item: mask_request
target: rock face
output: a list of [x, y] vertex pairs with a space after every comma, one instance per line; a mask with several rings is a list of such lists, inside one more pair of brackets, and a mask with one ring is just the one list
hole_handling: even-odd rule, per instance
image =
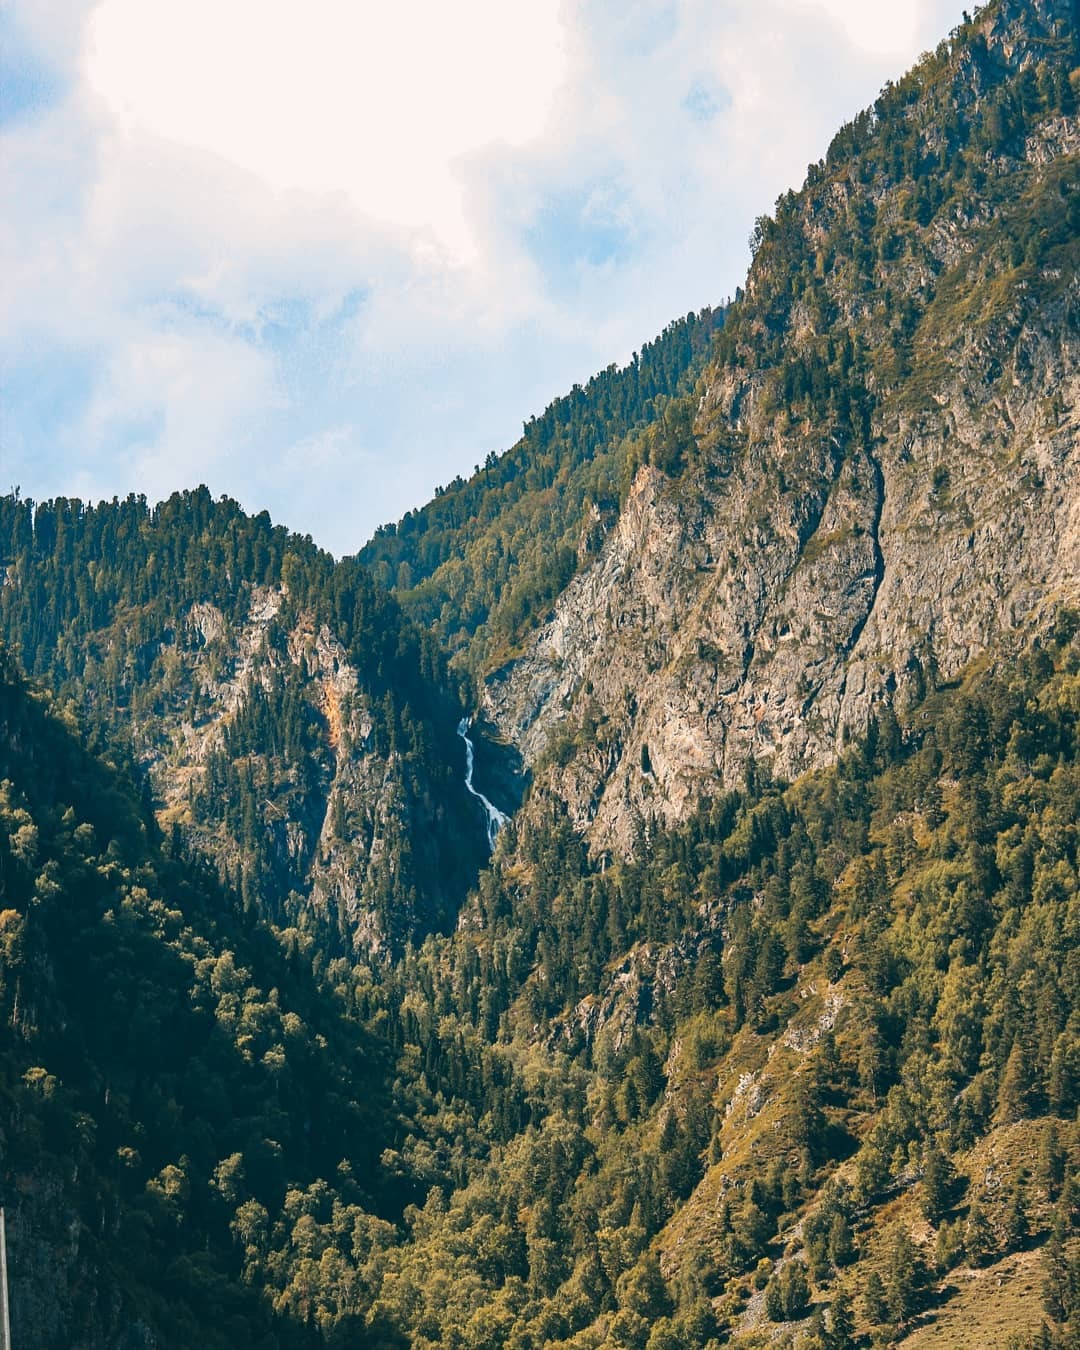
[[[310, 924], [312, 915], [329, 930], [347, 934], [356, 950], [376, 954], [415, 932], [443, 922], [455, 911], [450, 895], [394, 887], [404, 838], [414, 838], [413, 854], [421, 855], [433, 844], [431, 826], [443, 820], [449, 808], [464, 818], [467, 810], [455, 773], [450, 802], [439, 801], [436, 787], [405, 771], [400, 750], [378, 743], [378, 714], [342, 642], [304, 610], [282, 623], [286, 593], [281, 587], [254, 587], [245, 620], [231, 626], [215, 604], [200, 601], [191, 607], [170, 649], [177, 685], [197, 690], [198, 712], [166, 711], [148, 722], [141, 750], [163, 826], [177, 823], [194, 846], [242, 881], [253, 861], [252, 838], [261, 871], [256, 880], [260, 905], [276, 922]], [[274, 709], [291, 696], [298, 702], [305, 735], [299, 754], [278, 754], [266, 743], [236, 744], [230, 738], [259, 695]], [[217, 802], [216, 768], [227, 761], [244, 763], [254, 784], [253, 823], [244, 838], [244, 823]], [[476, 842], [457, 837], [454, 846], [463, 854], [480, 856]]]
[[410, 939], [450, 926], [487, 853], [483, 816], [464, 784], [464, 756], [455, 729], [465, 709], [433, 642], [417, 631], [362, 567], [320, 554], [312, 544], [201, 490], [177, 494], [152, 510], [138, 497], [91, 507], [66, 499], [34, 506], [15, 495], [0, 499], [0, 538], [9, 542], [8, 584], [0, 590], [0, 637], [87, 720], [97, 748], [107, 745], [140, 783], [144, 813], [154, 812], [171, 849], [194, 849], [243, 895], [245, 906], [283, 927], [305, 930], [335, 953], [393, 953]]
[[[644, 467], [600, 560], [573, 582], [527, 655], [487, 681], [487, 714], [535, 766], [563, 728], [599, 727], [559, 773], [558, 786], [580, 823], [594, 822], [597, 838], [627, 839], [628, 808], [678, 818], [707, 777], [741, 782], [748, 758], [765, 758], [787, 778], [828, 761], [884, 701], [914, 698], [931, 674], [947, 680], [990, 646], [1049, 622], [1058, 607], [1080, 595], [1080, 427], [1076, 340], [1063, 324], [1056, 334], [1024, 332], [1017, 349], [1031, 360], [1028, 378], [974, 409], [956, 387], [943, 389], [940, 413], [898, 419], [872, 450], [781, 440], [752, 447], [729, 479], [693, 494]], [[796, 500], [776, 494], [775, 479], [792, 455], [818, 479], [811, 493]], [[1060, 392], [1066, 411], [1047, 412], [1047, 389]], [[768, 518], [759, 516], [762, 497], [770, 501]]]
[[[901, 186], [843, 163], [784, 206], [790, 226], [786, 264], [827, 253], [842, 221], [871, 220], [862, 241], [880, 254], [871, 276], [858, 281], [838, 266], [788, 312], [779, 352], [763, 363], [751, 342], [777, 289], [778, 254], [761, 249], [742, 302], [750, 316], [745, 351], [710, 368], [702, 384], [689, 466], [675, 478], [644, 465], [597, 560], [575, 578], [524, 655], [487, 678], [485, 712], [598, 847], [629, 848], [637, 819], [682, 817], [708, 782], [741, 783], [752, 760], [787, 778], [826, 763], [888, 703], [903, 705], [983, 655], [1007, 656], [1012, 641], [1050, 627], [1059, 608], [1080, 599], [1080, 280], [1055, 257], [1016, 268], [1018, 226], [1008, 209], [962, 197], [921, 227], [907, 222], [907, 252], [893, 260], [880, 245], [910, 208]], [[774, 397], [782, 369], [845, 339], [869, 355], [857, 378], [868, 413], [860, 429], [843, 423], [823, 401], [806, 413]], [[1033, 135], [986, 160], [997, 186], [1038, 201], [1076, 170], [1080, 137], [1076, 117], [1055, 117]], [[1022, 68], [1032, 49], [1015, 40], [1005, 6], [985, 33], [987, 63]], [[878, 294], [909, 319], [898, 372], [877, 358], [892, 321]], [[933, 103], [918, 106], [930, 137]], [[1055, 6], [1037, 7], [1052, 32]]]

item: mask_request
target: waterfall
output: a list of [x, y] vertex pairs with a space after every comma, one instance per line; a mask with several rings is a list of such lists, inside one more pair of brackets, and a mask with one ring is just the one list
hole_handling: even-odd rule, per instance
[[465, 775], [464, 781], [467, 791], [480, 802], [485, 812], [485, 819], [489, 850], [493, 851], [499, 830], [507, 823], [508, 817], [503, 813], [485, 796], [473, 786], [474, 748], [468, 733], [471, 726], [471, 718], [465, 717], [458, 723], [457, 734], [464, 741], [466, 758]]

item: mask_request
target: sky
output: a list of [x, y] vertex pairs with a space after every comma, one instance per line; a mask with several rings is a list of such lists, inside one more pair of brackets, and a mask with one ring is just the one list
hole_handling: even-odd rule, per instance
[[612, 361], [622, 363], [674, 318], [722, 300], [744, 281], [752, 223], [823, 154], [834, 132], [960, 21], [962, 5], [942, 0], [408, 0], [0, 0], [0, 491], [97, 499], [141, 491], [152, 501], [203, 482], [343, 555], [520, 436], [523, 421]]

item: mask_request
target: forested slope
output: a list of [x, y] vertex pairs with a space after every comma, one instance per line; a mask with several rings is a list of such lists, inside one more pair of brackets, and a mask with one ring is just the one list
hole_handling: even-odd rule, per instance
[[[1080, 1101], [1078, 872], [1080, 667], [1076, 614], [1061, 614], [1053, 646], [1032, 650], [1011, 674], [975, 672], [959, 687], [930, 696], [903, 726], [888, 717], [834, 768], [790, 787], [762, 782], [712, 800], [681, 827], [651, 835], [636, 862], [592, 866], [564, 816], [529, 824], [484, 880], [465, 929], [449, 944], [431, 943], [396, 976], [409, 1009], [401, 1062], [419, 1064], [433, 1100], [426, 1158], [445, 1156], [456, 1188], [409, 1216], [411, 1241], [394, 1254], [375, 1307], [407, 1326], [413, 1345], [487, 1345], [660, 1346], [753, 1343], [758, 1330], [788, 1322], [785, 1343], [845, 1345], [902, 1339], [947, 1318], [960, 1291], [980, 1280], [987, 1313], [996, 1296], [1006, 1332], [979, 1331], [978, 1309], [967, 1308], [963, 1344], [1072, 1343], [1080, 1310], [1076, 1111]], [[516, 1112], [486, 1099], [469, 1069], [492, 1041], [519, 1071], [524, 1094]], [[459, 1130], [472, 1119], [494, 1147], [470, 1164]]]
[[500, 457], [493, 452], [470, 480], [454, 479], [432, 502], [377, 532], [358, 557], [397, 594], [407, 613], [437, 633], [460, 667], [475, 674], [514, 651], [541, 622], [576, 571], [595, 555], [630, 486], [629, 465], [646, 440], [674, 456], [692, 418], [694, 387], [724, 320], [724, 309], [705, 309], [673, 323], [624, 367], [610, 367], [530, 419], [519, 442]]
[[152, 510], [140, 497], [92, 506], [66, 499], [37, 504], [10, 496], [0, 499], [0, 631], [29, 672], [42, 677], [77, 709], [97, 748], [109, 746], [135, 764], [162, 822], [207, 856], [255, 909], [277, 923], [319, 928], [324, 940], [364, 948], [396, 947], [410, 937], [450, 923], [486, 851], [481, 815], [463, 787], [463, 747], [454, 731], [464, 707], [434, 639], [404, 619], [392, 598], [355, 562], [337, 563], [310, 542], [201, 489], [176, 495]]
[[[1070, 1343], [1080, 1307], [1076, 1113], [1080, 1100], [1078, 873], [1080, 674], [1077, 615], [1062, 613], [1052, 646], [1033, 650], [1011, 675], [973, 674], [960, 688], [932, 695], [904, 725], [888, 719], [833, 769], [788, 788], [762, 781], [712, 801], [677, 830], [653, 832], [635, 863], [591, 864], [564, 817], [528, 824], [487, 874], [457, 936], [431, 939], [394, 968], [334, 961], [286, 934], [284, 955], [210, 883], [155, 850], [131, 795], [8, 677], [4, 692], [3, 999], [13, 1042], [4, 1054], [4, 1180], [12, 1204], [17, 1314], [48, 1344], [136, 1344], [244, 1343], [261, 1327], [272, 1343], [377, 1345], [670, 1346], [752, 1337], [763, 1318], [806, 1340], [823, 1318], [833, 1345], [904, 1338], [954, 1311], [980, 1345], [978, 1311], [953, 1309], [969, 1282], [982, 1280], [1020, 1343]], [[428, 1195], [394, 1228], [395, 1203]]]
[[0, 1138], [15, 1344], [65, 1350], [78, 1346], [311, 1346], [303, 1320], [278, 1316], [260, 1288], [241, 1281], [237, 1236], [283, 1212], [302, 1211], [329, 1177], [341, 1198], [343, 1221], [366, 1223], [375, 1204], [393, 1210], [411, 1192], [383, 1179], [377, 1158], [394, 1135], [385, 1046], [344, 1017], [312, 973], [311, 948], [294, 933], [279, 944], [204, 867], [163, 850], [129, 780], [83, 748], [70, 726], [26, 690], [3, 653], [0, 681]]
[[[608, 371], [530, 424], [520, 444], [343, 563], [200, 489], [160, 505], [0, 502], [0, 622], [15, 655], [63, 701], [61, 718], [5, 662], [0, 690], [0, 995], [0, 1179], [11, 1217], [17, 1335], [51, 1348], [219, 1345], [635, 1350], [720, 1346], [1074, 1346], [1080, 1336], [1080, 294], [1078, 290], [1080, 29], [1072, 0], [993, 0], [841, 132], [805, 184], [757, 224], [749, 284], [725, 312], [676, 323], [626, 371]], [[482, 678], [486, 712], [534, 771], [528, 794], [488, 856], [477, 805], [462, 784], [464, 679]]]

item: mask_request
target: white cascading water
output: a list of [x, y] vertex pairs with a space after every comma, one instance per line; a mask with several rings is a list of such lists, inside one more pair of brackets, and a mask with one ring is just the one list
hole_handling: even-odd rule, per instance
[[469, 793], [479, 801], [485, 810], [487, 836], [490, 850], [494, 850], [496, 838], [500, 829], [507, 823], [508, 817], [503, 813], [485, 796], [473, 786], [474, 748], [468, 733], [471, 726], [471, 718], [465, 716], [458, 725], [457, 733], [464, 742], [466, 755], [465, 785]]

